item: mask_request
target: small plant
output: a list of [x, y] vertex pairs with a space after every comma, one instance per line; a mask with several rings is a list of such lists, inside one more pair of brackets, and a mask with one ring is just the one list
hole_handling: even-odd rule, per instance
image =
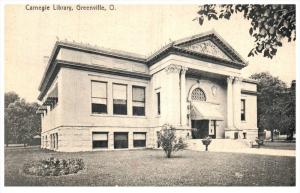
[[183, 140], [181, 137], [177, 139], [176, 135], [175, 128], [169, 125], [165, 124], [159, 133], [158, 138], [158, 143], [162, 148], [166, 154], [166, 157], [169, 158], [171, 157], [172, 152], [174, 152], [185, 149], [187, 146], [187, 145]]
[[256, 139], [255, 140], [258, 146], [258, 149], [262, 144], [263, 146], [264, 140], [256, 137]]
[[68, 160], [53, 158], [55, 157], [50, 157], [49, 159], [45, 160], [40, 160], [36, 162], [33, 162], [24, 164], [23, 168], [23, 172], [30, 175], [43, 176], [55, 176], [66, 175], [74, 173], [76, 173], [84, 168], [84, 163], [82, 159], [68, 159]]
[[205, 147], [205, 151], [208, 151], [208, 147], [210, 144], [212, 140], [211, 137], [207, 136], [209, 137], [207, 137], [203, 139], [202, 140], [203, 145], [205, 145], [206, 149]]

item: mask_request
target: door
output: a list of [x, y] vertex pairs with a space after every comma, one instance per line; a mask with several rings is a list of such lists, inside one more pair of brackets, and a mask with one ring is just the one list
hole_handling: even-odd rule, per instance
[[117, 132], [115, 133], [114, 134], [114, 148], [117, 149], [128, 148], [128, 133], [126, 132]]
[[197, 139], [202, 139], [208, 136], [209, 134], [209, 120], [192, 120], [192, 138]]

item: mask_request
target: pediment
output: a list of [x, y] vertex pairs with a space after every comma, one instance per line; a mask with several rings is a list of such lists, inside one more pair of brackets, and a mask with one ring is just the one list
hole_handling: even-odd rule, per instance
[[212, 56], [224, 59], [229, 61], [233, 61], [229, 56], [216, 45], [213, 41], [208, 39], [208, 40], [192, 42], [185, 44], [178, 45], [180, 46], [178, 47], [185, 49], [195, 52]]

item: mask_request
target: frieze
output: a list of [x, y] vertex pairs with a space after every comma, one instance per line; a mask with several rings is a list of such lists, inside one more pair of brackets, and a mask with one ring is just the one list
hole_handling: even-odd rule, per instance
[[197, 52], [213, 56], [225, 59], [231, 61], [231, 59], [221, 50], [211, 41], [209, 40], [208, 40], [194, 44], [189, 45], [182, 47], [196, 52]]

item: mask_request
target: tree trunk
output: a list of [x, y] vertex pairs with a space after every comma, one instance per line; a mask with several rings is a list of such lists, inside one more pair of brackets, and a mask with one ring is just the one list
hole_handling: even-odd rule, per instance
[[171, 151], [168, 151], [167, 154], [167, 158], [170, 158], [171, 156]]
[[205, 145], [206, 148], [205, 151], [208, 151], [208, 145]]
[[275, 131], [271, 130], [271, 142], [275, 141], [274, 140], [273, 137], [274, 139], [274, 132]]

